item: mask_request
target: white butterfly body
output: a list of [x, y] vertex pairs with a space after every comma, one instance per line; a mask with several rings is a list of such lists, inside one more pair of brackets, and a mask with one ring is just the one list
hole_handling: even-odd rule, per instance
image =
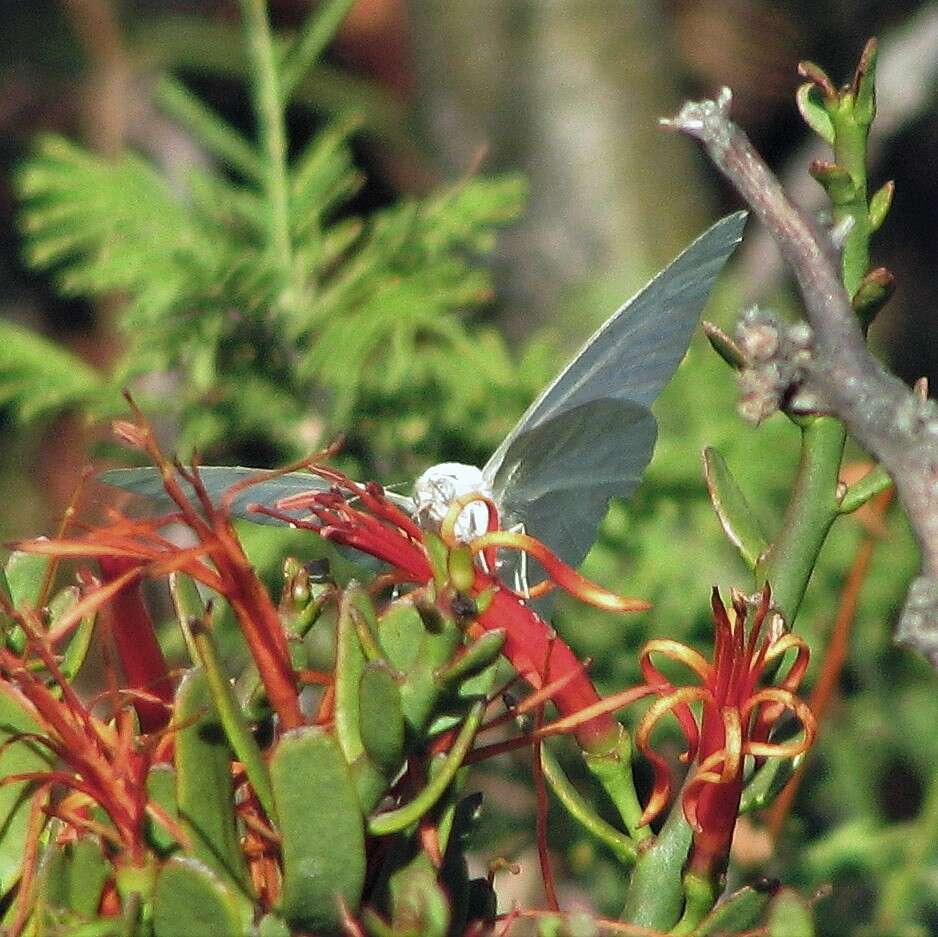
[[[477, 493], [490, 498], [494, 497], [491, 486], [477, 467], [460, 463], [448, 462], [429, 467], [414, 483], [412, 513], [416, 521], [428, 529], [438, 529], [455, 501], [462, 496]], [[484, 504], [472, 503], [464, 508], [456, 522], [455, 533], [459, 541], [466, 542], [486, 532], [488, 521], [488, 512]]]

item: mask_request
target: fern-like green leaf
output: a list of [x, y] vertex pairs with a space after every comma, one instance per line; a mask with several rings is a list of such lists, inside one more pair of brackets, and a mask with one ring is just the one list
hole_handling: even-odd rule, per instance
[[11, 406], [19, 418], [26, 421], [65, 409], [94, 403], [107, 392], [108, 380], [99, 372], [53, 342], [23, 327], [7, 321], [0, 321], [0, 406]]
[[[518, 176], [469, 180], [423, 199], [403, 201], [364, 218], [342, 217], [343, 209], [363, 184], [349, 145], [358, 118], [334, 120], [303, 148], [288, 166], [289, 287], [285, 288], [282, 258], [272, 256], [268, 235], [273, 208], [263, 184], [262, 153], [177, 81], [165, 80], [158, 98], [202, 143], [207, 152], [224, 161], [242, 181], [213, 169], [193, 171], [181, 184], [135, 153], [107, 161], [60, 137], [44, 136], [18, 176], [27, 259], [35, 267], [53, 271], [64, 293], [92, 298], [116, 294], [126, 301], [119, 323], [128, 343], [107, 386], [123, 386], [146, 374], [163, 373], [172, 383], [159, 400], [181, 420], [183, 443], [218, 457], [217, 447], [247, 440], [273, 446], [285, 458], [315, 447], [322, 436], [379, 418], [392, 422], [387, 455], [400, 453], [404, 438], [392, 426], [414, 420], [409, 410], [422, 398], [440, 399], [440, 408], [418, 434], [433, 452], [459, 420], [473, 418], [489, 426], [491, 414], [506, 411], [492, 389], [509, 391], [510, 357], [494, 334], [487, 335], [481, 357], [462, 316], [490, 299], [490, 276], [474, 260], [492, 249], [497, 230], [518, 216], [525, 198], [525, 184]], [[21, 386], [21, 396], [34, 395], [38, 371]], [[37, 395], [47, 409], [69, 396]], [[146, 382], [137, 396], [146, 407]]]

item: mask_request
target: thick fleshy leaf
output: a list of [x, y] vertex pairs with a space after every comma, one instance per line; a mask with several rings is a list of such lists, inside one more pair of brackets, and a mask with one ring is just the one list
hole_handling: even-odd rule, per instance
[[377, 662], [367, 664], [360, 679], [359, 698], [360, 735], [365, 751], [376, 766], [386, 777], [393, 777], [401, 767], [404, 743], [404, 719], [399, 688], [395, 677], [387, 665]]
[[100, 841], [96, 837], [85, 836], [77, 840], [61, 845], [53, 845], [48, 848], [43, 859], [38, 902], [41, 920], [52, 930], [57, 926], [89, 920], [96, 915], [105, 883], [112, 872], [111, 865], [105, 857]]
[[180, 819], [192, 839], [194, 855], [220, 876], [244, 889], [248, 888], [249, 877], [240, 844], [234, 809], [234, 794], [231, 770], [232, 753], [214, 706], [205, 675], [201, 670], [192, 670], [185, 676], [176, 694], [175, 722], [184, 727], [176, 733], [176, 800]]
[[395, 933], [406, 934], [419, 934], [423, 937], [447, 937], [450, 921], [450, 904], [446, 893], [437, 881], [437, 875], [425, 853], [421, 853], [407, 866], [395, 872], [390, 881], [390, 895], [392, 923]]
[[497, 661], [505, 641], [506, 633], [503, 628], [487, 632], [475, 640], [465, 648], [465, 652], [437, 670], [437, 679], [440, 685], [446, 687], [458, 685], [462, 681], [475, 676], [485, 670]]
[[768, 546], [768, 540], [724, 458], [715, 448], [707, 447], [704, 451], [705, 478], [713, 506], [722, 527], [728, 538], [737, 548], [744, 561], [753, 569]]
[[[65, 678], [70, 681], [74, 679], [81, 669], [90, 650], [95, 631], [97, 612], [92, 612], [84, 616], [68, 643], [61, 661], [60, 667]], [[81, 597], [77, 587], [68, 587], [59, 592], [49, 604], [49, 616], [50, 628], [54, 628], [61, 617], [71, 610]]]
[[799, 86], [796, 95], [797, 106], [805, 122], [828, 144], [833, 145], [835, 137], [834, 125], [821, 97], [819, 90], [813, 82], [807, 82]]
[[291, 937], [291, 932], [289, 926], [280, 918], [273, 914], [267, 914], [261, 920], [258, 926], [258, 937]]
[[305, 727], [287, 732], [281, 739], [271, 760], [270, 771], [282, 839], [283, 880], [280, 911], [291, 925], [318, 933], [334, 933], [340, 930], [342, 916], [340, 906], [342, 902], [354, 913], [358, 908], [365, 876], [365, 846], [364, 823], [354, 783], [337, 744], [330, 734], [318, 727]]
[[705, 918], [694, 932], [694, 937], [716, 937], [716, 935], [728, 935], [750, 930], [761, 921], [779, 883], [766, 881], [753, 886], [745, 886], [722, 900], [712, 912]]
[[868, 209], [870, 229], [872, 233], [878, 230], [885, 220], [891, 207], [895, 191], [895, 182], [891, 180], [886, 183], [871, 196]]
[[[24, 733], [42, 734], [42, 729], [22, 706], [8, 684], [0, 683], [0, 777], [48, 769], [54, 760], [49, 751], [37, 742], [25, 740], [9, 742], [12, 737]], [[20, 872], [30, 807], [29, 794], [33, 786], [30, 782], [14, 782], [0, 785], [0, 894], [5, 894], [16, 881]]]
[[14, 550], [9, 557], [5, 565], [5, 573], [13, 604], [17, 609], [26, 606], [35, 608], [41, 586], [51, 562], [51, 557]]
[[[421, 737], [433, 715], [440, 697], [440, 689], [437, 679], [437, 669], [450, 661], [463, 640], [462, 632], [452, 620], [440, 618], [429, 629], [413, 605], [401, 603], [393, 606], [381, 618], [379, 624], [379, 642], [390, 664], [406, 677], [400, 688], [402, 709], [408, 728], [417, 737]], [[433, 725], [434, 730], [439, 731], [459, 721], [457, 717], [446, 717], [449, 721], [447, 726]]]
[[[374, 807], [387, 788], [388, 778], [369, 756], [362, 737], [363, 721], [360, 711], [360, 704], [367, 701], [361, 692], [361, 683], [366, 663], [366, 656], [360, 639], [359, 624], [370, 631], [375, 613], [369, 597], [358, 584], [352, 583], [342, 596], [338, 619], [335, 676], [335, 736], [355, 783], [362, 811], [367, 813]], [[369, 644], [375, 639], [368, 637]]]
[[159, 875], [153, 901], [153, 937], [217, 937], [223, 933], [227, 937], [246, 937], [249, 933], [249, 906], [231, 889], [224, 884], [208, 867], [189, 857], [174, 857], [165, 864]]
[[[146, 789], [148, 797], [174, 819], [178, 818], [176, 795], [176, 773], [172, 765], [159, 763], [152, 767], [147, 776]], [[160, 855], [166, 855], [178, 846], [176, 839], [163, 825], [151, 817], [147, 823], [147, 838]]]

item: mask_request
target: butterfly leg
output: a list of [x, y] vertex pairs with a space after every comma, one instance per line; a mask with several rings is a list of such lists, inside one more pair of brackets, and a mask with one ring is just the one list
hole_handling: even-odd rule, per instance
[[[529, 585], [528, 581], [527, 554], [523, 551], [519, 551], [519, 559], [518, 564], [514, 571], [514, 589], [526, 599], [530, 599]], [[509, 532], [514, 533], [526, 534], [526, 528], [524, 522], [519, 522], [509, 528]]]

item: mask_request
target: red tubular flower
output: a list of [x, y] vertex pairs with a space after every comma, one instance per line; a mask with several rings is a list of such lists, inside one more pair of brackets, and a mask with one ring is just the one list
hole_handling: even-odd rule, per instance
[[[55, 656], [35, 614], [5, 610], [22, 625], [28, 637], [28, 647], [37, 657], [29, 661], [0, 646], [0, 691], [15, 697], [17, 704], [30, 713], [41, 728], [41, 734], [27, 736], [55, 753], [61, 765], [47, 770], [8, 776], [3, 781], [32, 780], [69, 790], [70, 794], [45, 811], [62, 819], [72, 831], [99, 833], [119, 853], [122, 862], [142, 867], [147, 861], [146, 819], [152, 817], [182, 843], [187, 842], [186, 834], [164, 810], [149, 798], [145, 784], [159, 736], [140, 737], [134, 730], [132, 712], [123, 704], [111, 725], [99, 720], [78, 696], [59, 669]], [[102, 824], [88, 808], [94, 804], [104, 809], [111, 825]], [[58, 694], [45, 684], [47, 673], [58, 688]], [[122, 692], [122, 701], [137, 696], [133, 691]]]
[[[130, 688], [144, 691], [157, 697], [157, 701], [139, 697], [133, 701], [143, 733], [150, 733], [168, 725], [174, 691], [162, 650], [157, 640], [154, 625], [140, 593], [139, 577], [130, 579], [101, 609], [108, 621], [127, 684]], [[143, 566], [135, 560], [122, 557], [101, 556], [99, 561], [105, 580], [110, 583], [132, 570], [143, 572]]]
[[[170, 463], [157, 446], [151, 430], [138, 412], [139, 424], [121, 424], [121, 436], [147, 451], [161, 472], [165, 490], [178, 506], [178, 512], [149, 520], [132, 520], [119, 517], [108, 526], [90, 531], [84, 537], [29, 541], [18, 546], [24, 551], [62, 557], [71, 556], [92, 557], [127, 570], [87, 596], [59, 621], [49, 636], [53, 642], [64, 636], [90, 608], [98, 609], [107, 600], [119, 597], [136, 578], [135, 567], [152, 577], [180, 570], [225, 598], [232, 609], [261, 676], [269, 700], [286, 731], [305, 724], [299, 701], [298, 682], [290, 661], [288, 644], [278, 612], [242, 549], [231, 522], [227, 502], [214, 506], [203, 486], [196, 466], [190, 470]], [[182, 548], [160, 534], [162, 529], [178, 522], [187, 526], [199, 541], [195, 547]], [[185, 481], [196, 495], [190, 499], [181, 482]], [[146, 665], [148, 676], [152, 676], [152, 653]], [[268, 477], [270, 473], [260, 473], [257, 480]], [[228, 492], [232, 498], [241, 487]]]
[[[599, 695], [570, 647], [525, 602], [525, 598], [510, 589], [491, 573], [498, 547], [509, 547], [529, 553], [539, 561], [550, 577], [548, 588], [558, 586], [587, 602], [608, 610], [629, 611], [649, 608], [647, 603], [614, 595], [580, 576], [534, 538], [497, 529], [498, 519], [494, 503], [480, 495], [470, 495], [455, 502], [441, 527], [440, 536], [450, 550], [467, 549], [472, 556], [481, 555], [485, 563], [473, 565], [469, 587], [462, 592], [478, 602], [479, 610], [472, 628], [481, 631], [505, 629], [506, 637], [503, 652], [518, 672], [535, 690], [549, 680], [562, 683], [551, 698], [562, 716], [570, 716], [600, 701]], [[329, 492], [313, 491], [281, 500], [274, 510], [257, 504], [254, 510], [278, 517], [302, 508], [313, 516], [305, 522], [289, 518], [295, 525], [316, 530], [324, 537], [376, 557], [392, 567], [392, 579], [424, 588], [435, 581], [434, 565], [428, 543], [429, 534], [384, 496], [383, 490], [376, 484], [361, 485], [330, 469], [315, 467], [313, 471], [335, 484]], [[589, 751], [606, 752], [616, 744], [620, 729], [611, 712], [602, 712], [576, 728], [579, 744]], [[466, 545], [459, 543], [454, 532], [459, 514], [474, 501], [484, 502], [489, 510], [489, 532]], [[455, 590], [440, 597], [442, 601], [452, 600]]]
[[[643, 819], [650, 821], [666, 804], [671, 790], [667, 764], [649, 745], [651, 731], [664, 714], [674, 713], [689, 744], [684, 761], [696, 760], [696, 769], [683, 794], [683, 810], [694, 831], [688, 871], [711, 881], [725, 869], [744, 784], [745, 759], [792, 758], [810, 748], [817, 728], [809, 707], [795, 695], [807, 666], [809, 653], [803, 641], [793, 634], [763, 635], [763, 627], [770, 608], [770, 591], [767, 585], [753, 609], [741, 593], [733, 592], [734, 619], [730, 618], [715, 588], [711, 599], [716, 633], [712, 664], [691, 648], [669, 640], [650, 640], [641, 651], [641, 664], [647, 684], [659, 697], [644, 716], [636, 731], [635, 742], [654, 765], [657, 780]], [[676, 689], [651, 662], [656, 653], [685, 664], [700, 677], [701, 684]], [[786, 710], [796, 716], [803, 727], [800, 738], [783, 743], [769, 741], [774, 727]], [[792, 648], [797, 654], [785, 678], [778, 685], [759, 688], [759, 683], [771, 665]], [[690, 708], [691, 703], [701, 703], [699, 722]]]

